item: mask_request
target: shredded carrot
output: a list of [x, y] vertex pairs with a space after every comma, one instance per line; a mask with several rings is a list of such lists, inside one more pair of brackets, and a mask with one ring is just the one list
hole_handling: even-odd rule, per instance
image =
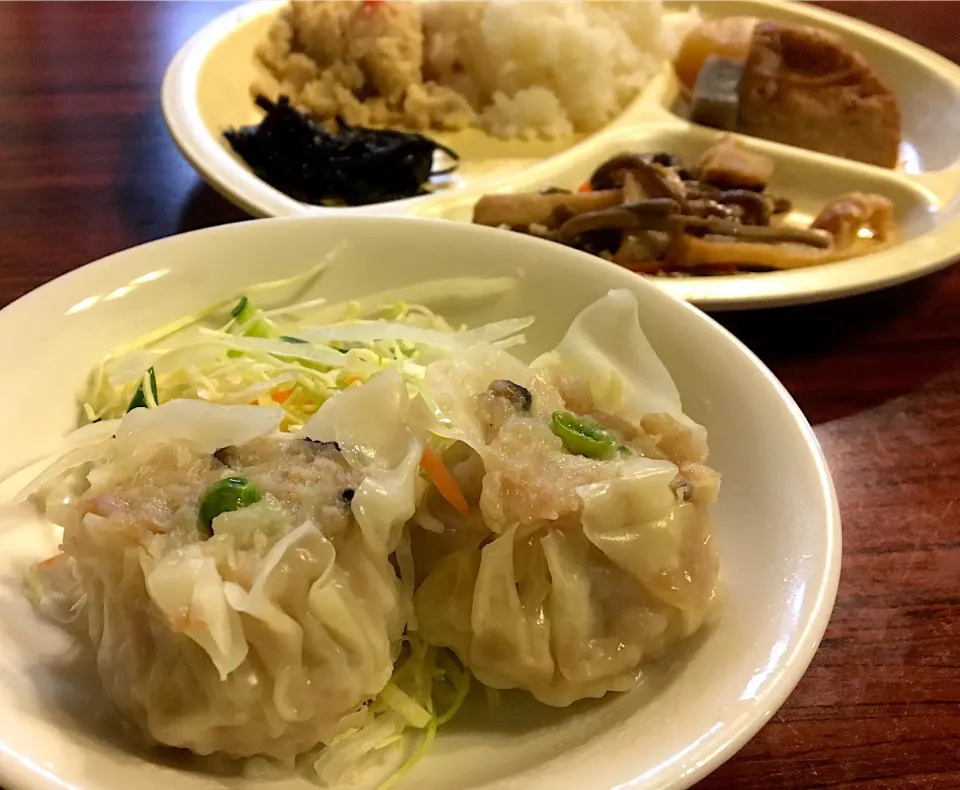
[[271, 393], [271, 398], [275, 403], [281, 404], [285, 402], [290, 396], [293, 392], [295, 388], [290, 388], [292, 389], [275, 391]]
[[51, 557], [36, 563], [35, 567], [38, 569], [47, 569], [58, 565], [64, 562], [68, 559], [68, 555], [64, 551]]
[[578, 186], [577, 192], [582, 193], [591, 192], [592, 188], [589, 181], [587, 181]]
[[438, 456], [429, 448], [425, 448], [421, 461], [421, 466], [436, 487], [441, 496], [462, 515], [466, 515], [469, 509], [463, 494], [452, 476]]
[[351, 386], [354, 384], [363, 382], [362, 378], [358, 376], [348, 376], [344, 381], [344, 385], [347, 387]]

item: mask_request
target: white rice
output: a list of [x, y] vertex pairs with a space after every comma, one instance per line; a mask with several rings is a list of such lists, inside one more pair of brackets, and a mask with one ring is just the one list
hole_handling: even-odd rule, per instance
[[692, 14], [667, 21], [660, 0], [610, 0], [587, 2], [526, 0], [522, 2], [447, 2], [430, 2], [424, 6], [425, 70], [436, 75], [436, 80], [464, 95], [479, 114], [478, 125], [497, 137], [561, 137], [594, 131], [616, 118], [661, 69], [667, 59], [673, 56], [680, 41], [676, 23], [688, 28]]

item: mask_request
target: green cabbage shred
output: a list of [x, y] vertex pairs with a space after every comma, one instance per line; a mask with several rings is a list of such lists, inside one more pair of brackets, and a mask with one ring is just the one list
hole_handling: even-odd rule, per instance
[[[371, 706], [374, 716], [386, 709], [394, 710], [402, 716], [410, 728], [421, 730], [419, 742], [401, 766], [378, 786], [377, 790], [388, 790], [396, 785], [429, 751], [436, 736], [438, 728], [450, 721], [462, 706], [470, 690], [471, 674], [459, 664], [451, 652], [426, 645], [414, 632], [405, 635], [405, 655], [398, 664], [390, 681]], [[359, 729], [349, 737], [362, 737], [363, 730]]]
[[[386, 301], [376, 302], [377, 296], [330, 305], [320, 297], [297, 302], [289, 299], [263, 310], [261, 299], [277, 302], [272, 292], [300, 294], [312, 288], [328, 266], [326, 261], [294, 278], [249, 286], [244, 292], [175, 321], [111, 352], [92, 370], [81, 396], [81, 406], [88, 422], [122, 417], [131, 407], [152, 407], [176, 398], [199, 399], [222, 404], [250, 404], [283, 408], [283, 430], [296, 431], [336, 392], [360, 384], [387, 367], [399, 367], [413, 392], [421, 385], [426, 364], [477, 338], [509, 346], [522, 341], [520, 331], [531, 319], [515, 319], [469, 330], [450, 324], [425, 304], [414, 301], [418, 294], [431, 303], [484, 299], [502, 294], [516, 284], [511, 278], [451, 278], [382, 293]], [[350, 340], [334, 339], [340, 332]], [[323, 338], [310, 340], [310, 334]]]

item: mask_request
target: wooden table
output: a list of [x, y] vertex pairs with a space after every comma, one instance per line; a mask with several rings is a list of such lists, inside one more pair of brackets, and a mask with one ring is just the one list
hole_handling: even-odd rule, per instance
[[[881, 293], [822, 306], [723, 316], [723, 322], [750, 345], [785, 383], [815, 426], [833, 470], [844, 515], [844, 562], [837, 607], [820, 651], [789, 701], [755, 739], [699, 787], [774, 790], [821, 788], [960, 788], [960, 426], [960, 267]], [[163, 70], [180, 44], [225, 7], [220, 3], [0, 3], [0, 305], [65, 272], [117, 250], [178, 232], [241, 219], [244, 215], [204, 187], [166, 133], [158, 101]], [[831, 2], [829, 6], [895, 30], [955, 60], [960, 60], [960, 2]]]

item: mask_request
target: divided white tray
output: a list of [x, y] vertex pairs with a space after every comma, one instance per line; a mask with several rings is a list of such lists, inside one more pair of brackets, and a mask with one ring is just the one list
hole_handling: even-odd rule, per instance
[[[874, 290], [919, 277], [949, 264], [960, 249], [960, 66], [890, 32], [820, 8], [776, 0], [718, 0], [698, 5], [704, 17], [743, 15], [794, 20], [837, 32], [861, 50], [897, 94], [903, 117], [904, 139], [899, 170], [879, 168], [744, 136], [746, 146], [773, 157], [777, 167], [770, 191], [792, 199], [796, 218], [809, 217], [830, 197], [852, 189], [882, 193], [894, 201], [904, 240], [894, 247], [852, 260], [792, 271], [685, 278], [653, 278], [662, 288], [681, 298], [713, 310], [762, 307], [818, 301]], [[225, 129], [256, 122], [262, 114], [252, 101], [250, 86], [259, 73], [254, 53], [282, 2], [253, 2], [224, 13], [193, 37], [172, 61], [163, 84], [163, 110], [172, 134], [183, 154], [217, 191], [255, 216], [348, 215], [354, 214], [444, 218], [469, 223], [477, 197], [486, 193], [532, 191], [548, 186], [576, 188], [602, 160], [622, 150], [641, 152], [667, 150], [692, 160], [721, 134], [684, 120], [676, 81], [669, 63], [619, 119], [591, 136], [552, 142], [500, 141], [473, 130], [441, 137], [462, 155], [462, 164], [450, 187], [427, 196], [358, 208], [324, 208], [297, 202], [255, 177], [221, 136]], [[666, 2], [667, 13], [684, 10], [690, 3]]]

